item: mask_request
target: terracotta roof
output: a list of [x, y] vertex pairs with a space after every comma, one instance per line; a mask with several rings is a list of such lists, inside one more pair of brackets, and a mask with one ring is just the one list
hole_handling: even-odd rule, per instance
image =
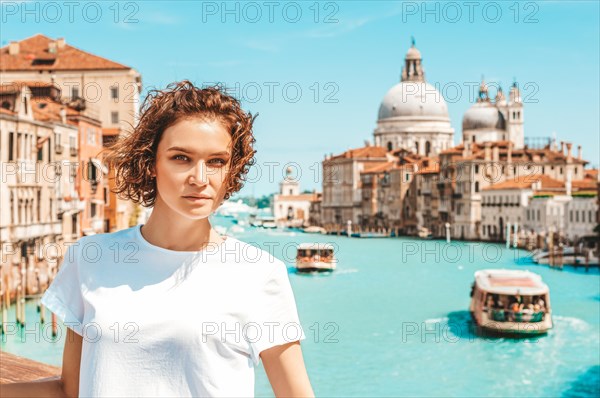
[[64, 108], [67, 112], [66, 115], [77, 115], [80, 113], [78, 111], [65, 105], [47, 98], [31, 98], [31, 105], [33, 113], [35, 119], [39, 121], [55, 121], [59, 122], [63, 120], [60, 115], [60, 110]]
[[427, 166], [427, 167], [419, 169], [416, 173], [417, 174], [438, 174], [440, 171], [439, 165], [437, 162], [436, 164]]
[[374, 174], [392, 170], [392, 169], [396, 168], [395, 165], [396, 161], [390, 161], [382, 163], [377, 163], [373, 165], [370, 165], [364, 169], [361, 173], [362, 174]]
[[598, 182], [594, 179], [588, 178], [580, 180], [573, 180], [571, 184], [572, 188], [577, 188], [578, 190], [589, 189], [596, 189], [597, 187]]
[[19, 46], [19, 52], [13, 55], [9, 54], [9, 46], [0, 48], [0, 70], [5, 71], [58, 70], [128, 70], [132, 68], [84, 51], [65, 43], [62, 47], [56, 45], [56, 53], [49, 52], [50, 43], [56, 43], [56, 41], [42, 34], [38, 34], [18, 42]]
[[596, 180], [598, 176], [598, 169], [588, 169], [583, 171], [586, 178], [591, 178]]
[[505, 181], [491, 185], [482, 189], [483, 191], [494, 190], [519, 189], [531, 189], [535, 182], [540, 181], [542, 189], [564, 189], [565, 185], [563, 182], [556, 180], [546, 175], [540, 175], [536, 177], [530, 176], [520, 176], [516, 178], [511, 178]]
[[386, 156], [387, 151], [384, 147], [376, 146], [367, 146], [365, 147], [351, 149], [339, 155], [332, 156], [330, 159], [349, 158], [382, 158]]
[[[513, 162], [527, 162], [554, 163], [565, 164], [567, 160], [567, 156], [563, 153], [559, 151], [555, 151], [547, 147], [540, 149], [528, 148], [516, 149], [512, 149], [511, 156]], [[470, 155], [466, 156], [462, 156], [464, 146], [464, 142], [454, 147], [442, 151], [440, 155], [453, 155], [458, 156], [458, 160], [485, 160], [485, 143], [471, 143]], [[508, 145], [509, 141], [498, 141], [494, 142], [489, 142], [491, 149], [498, 146], [498, 158], [502, 161], [506, 161], [508, 157]], [[578, 159], [577, 157], [573, 156], [571, 161], [575, 164], [586, 164], [590, 162]], [[490, 154], [491, 158], [493, 155], [493, 150]]]

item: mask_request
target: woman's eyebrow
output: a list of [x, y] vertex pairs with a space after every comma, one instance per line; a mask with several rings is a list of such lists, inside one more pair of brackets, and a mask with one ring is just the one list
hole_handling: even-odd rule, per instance
[[[180, 151], [185, 153], [192, 154], [194, 153], [194, 151], [181, 147], [175, 146], [168, 149], [166, 150], [169, 151]], [[220, 151], [222, 152], [217, 152], [210, 155], [210, 156], [214, 156], [223, 155], [229, 156], [231, 154], [227, 151]]]

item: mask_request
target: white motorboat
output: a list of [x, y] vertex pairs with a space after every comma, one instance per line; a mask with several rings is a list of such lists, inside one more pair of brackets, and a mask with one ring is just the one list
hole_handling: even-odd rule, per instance
[[538, 274], [529, 271], [501, 269], [486, 269], [475, 272], [475, 280], [472, 285], [470, 308], [470, 312], [476, 324], [484, 330], [496, 334], [519, 335], [533, 335], [545, 333], [553, 327], [551, 312], [549, 289]]
[[316, 272], [331, 271], [335, 270], [337, 263], [334, 253], [334, 246], [328, 243], [302, 243], [297, 247], [296, 266], [297, 272]]

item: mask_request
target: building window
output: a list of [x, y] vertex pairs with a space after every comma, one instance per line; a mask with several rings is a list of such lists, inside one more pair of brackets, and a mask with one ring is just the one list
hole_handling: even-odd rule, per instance
[[42, 222], [41, 213], [41, 190], [38, 190], [37, 193], [37, 201], [36, 205], [37, 215], [37, 222]]
[[111, 88], [111, 99], [118, 100], [119, 94], [118, 90], [118, 86], [114, 86], [112, 87]]
[[388, 142], [387, 145], [387, 149], [388, 151], [392, 151], [393, 147], [393, 146], [392, 142]]
[[79, 97], [79, 88], [77, 86], [73, 86], [71, 92], [71, 97], [74, 99]]
[[418, 155], [419, 151], [419, 143], [417, 142], [415, 142], [415, 153], [417, 153]]
[[17, 133], [17, 139], [15, 151], [15, 157], [18, 161], [18, 159], [22, 159], [22, 155], [21, 151], [22, 145], [22, 135], [21, 133]]
[[9, 135], [8, 154], [8, 161], [13, 161], [14, 159], [14, 132], [10, 132]]
[[476, 137], [474, 134], [472, 137], [472, 142], [476, 142]]
[[477, 180], [475, 183], [475, 192], [479, 192], [479, 183]]
[[431, 143], [428, 141], [426, 141], [425, 146], [425, 155], [428, 156], [429, 156], [431, 149]]
[[118, 112], [114, 111], [112, 112], [111, 113], [111, 123], [115, 124], [119, 123], [119, 117]]
[[563, 173], [563, 169], [564, 168], [560, 167], [559, 172], [562, 176]]
[[87, 168], [87, 172], [88, 182], [97, 182], [97, 168], [95, 164], [90, 160], [88, 163]]
[[77, 235], [77, 214], [73, 214], [72, 217], [72, 221], [71, 219], [72, 225], [72, 235]]

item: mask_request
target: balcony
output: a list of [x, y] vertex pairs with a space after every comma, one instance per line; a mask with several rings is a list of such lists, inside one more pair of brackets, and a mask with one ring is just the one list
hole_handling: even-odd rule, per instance
[[56, 144], [58, 145], [55, 145], [55, 153], [58, 154], [62, 154], [64, 149], [64, 146], [60, 144]]
[[72, 147], [70, 149], [70, 156], [74, 157], [77, 156], [78, 152], [78, 148]]
[[54, 222], [33, 224], [31, 225], [15, 225], [9, 227], [9, 234], [13, 240], [25, 240], [38, 238], [43, 236], [55, 234], [58, 235], [62, 233], [62, 224], [59, 220]]

